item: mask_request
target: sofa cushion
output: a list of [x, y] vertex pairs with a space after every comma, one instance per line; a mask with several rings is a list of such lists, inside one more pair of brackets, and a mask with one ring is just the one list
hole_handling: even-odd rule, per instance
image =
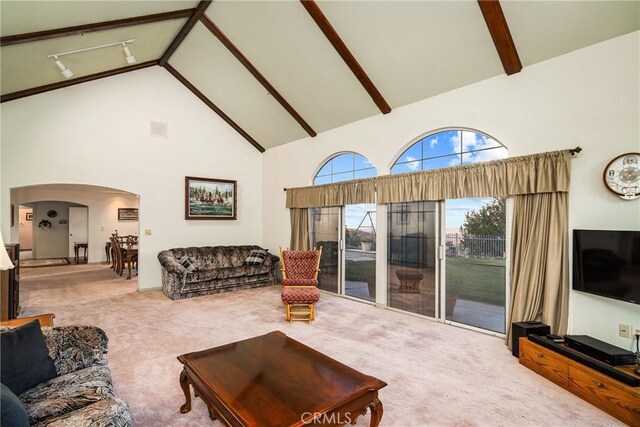
[[0, 346], [1, 350], [0, 373], [1, 382], [17, 395], [39, 384], [57, 376], [57, 374], [53, 360], [49, 356], [49, 352], [38, 320], [33, 321], [19, 327], [3, 329], [0, 333]]
[[39, 385], [19, 395], [20, 399], [24, 404], [32, 424], [38, 423], [50, 418], [55, 418], [91, 404], [97, 401], [114, 396], [110, 373], [108, 367], [104, 365], [96, 365], [73, 372], [62, 375]]
[[84, 407], [80, 409], [46, 421], [37, 424], [33, 427], [67, 427], [71, 426], [94, 427], [100, 426], [121, 427], [129, 427], [133, 425], [130, 409], [124, 400], [114, 397], [110, 397]]
[[107, 365], [107, 351], [108, 339], [105, 332], [96, 326], [84, 326], [69, 326], [45, 328], [42, 331], [46, 341], [50, 357], [52, 357], [58, 373], [60, 375], [75, 371], [97, 364]]
[[258, 250], [250, 250], [249, 254], [245, 260], [245, 265], [262, 265], [268, 253], [268, 250], [260, 249], [256, 249]]
[[317, 286], [319, 282], [315, 279], [294, 278], [290, 279], [286, 278], [288, 279], [282, 279], [282, 285], [285, 286]]
[[3, 425], [14, 427], [29, 427], [29, 418], [26, 410], [24, 406], [17, 396], [6, 386], [4, 384], [0, 384], [0, 420]]
[[212, 280], [217, 278], [220, 270], [216, 269], [210, 270], [198, 270], [187, 274], [185, 280], [186, 283], [197, 283]]
[[290, 304], [294, 304], [298, 303], [303, 304], [312, 304], [317, 302], [320, 297], [320, 293], [318, 287], [304, 288], [288, 288], [284, 287], [282, 291], [281, 296], [281, 300], [285, 303]]

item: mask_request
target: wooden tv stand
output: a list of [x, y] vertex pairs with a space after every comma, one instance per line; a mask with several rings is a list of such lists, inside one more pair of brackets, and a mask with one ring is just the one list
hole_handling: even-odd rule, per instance
[[[521, 337], [519, 341], [519, 359], [520, 363], [558, 385], [620, 420], [632, 426], [640, 426], [640, 387], [633, 387], [584, 365], [551, 349], [530, 341], [527, 337]], [[633, 375], [633, 365], [623, 365], [616, 368]]]

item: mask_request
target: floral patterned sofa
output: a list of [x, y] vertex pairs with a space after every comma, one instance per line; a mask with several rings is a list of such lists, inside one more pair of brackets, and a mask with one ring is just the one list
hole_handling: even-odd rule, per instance
[[[180, 299], [216, 293], [227, 292], [242, 289], [247, 289], [270, 285], [276, 283], [276, 267], [279, 257], [268, 253], [261, 265], [246, 265], [245, 261], [252, 250], [261, 250], [261, 247], [253, 245], [241, 245], [237, 246], [216, 246], [177, 248], [161, 251], [158, 256], [162, 271], [162, 288], [165, 295], [172, 299]], [[185, 255], [196, 270], [189, 272], [179, 261]]]
[[61, 327], [43, 327], [42, 331], [49, 351], [49, 355], [53, 360], [58, 376], [21, 393], [18, 397], [26, 409], [31, 426], [104, 426], [123, 427], [132, 425], [131, 413], [128, 404], [115, 396], [106, 357], [108, 340], [106, 334], [100, 328], [89, 326], [65, 326]]

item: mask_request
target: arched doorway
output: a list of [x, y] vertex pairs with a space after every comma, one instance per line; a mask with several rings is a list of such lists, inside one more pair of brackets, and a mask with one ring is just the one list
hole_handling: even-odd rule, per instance
[[[79, 245], [87, 245], [79, 250], [80, 262], [84, 262], [85, 249], [88, 263], [104, 263], [107, 259], [105, 245], [111, 235], [117, 231], [120, 235], [139, 235], [139, 224], [137, 215], [139, 207], [139, 196], [129, 192], [117, 189], [90, 185], [70, 184], [42, 184], [11, 189], [11, 203], [16, 206], [22, 206], [31, 209], [31, 221], [26, 221], [26, 210], [22, 228], [31, 227], [33, 239], [31, 256], [35, 259], [67, 258], [75, 262], [75, 248]], [[20, 221], [14, 221], [14, 225], [11, 229], [12, 241], [20, 241]]]

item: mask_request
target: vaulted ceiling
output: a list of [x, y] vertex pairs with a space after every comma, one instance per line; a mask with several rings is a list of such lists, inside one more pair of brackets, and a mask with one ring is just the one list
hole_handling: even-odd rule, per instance
[[[535, 63], [640, 29], [640, 1], [424, 1], [28, 1], [0, 1], [1, 69], [0, 90], [2, 103], [112, 75], [153, 66], [162, 66], [261, 151], [378, 114], [386, 114], [398, 107], [504, 73], [511, 75]], [[128, 65], [121, 41], [136, 39], [127, 46], [137, 61]], [[66, 79], [50, 55], [55, 55], [74, 75]], [[107, 44], [114, 46], [64, 55], [68, 52]]]

